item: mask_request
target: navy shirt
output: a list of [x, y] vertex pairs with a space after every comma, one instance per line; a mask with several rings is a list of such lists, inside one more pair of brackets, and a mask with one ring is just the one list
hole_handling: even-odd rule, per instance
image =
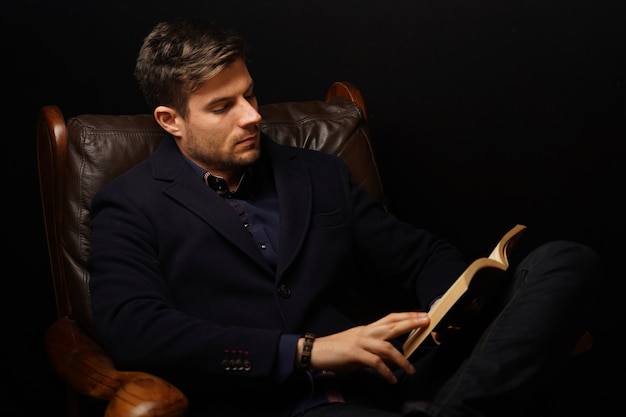
[[215, 176], [190, 161], [188, 162], [201, 174], [206, 184], [218, 193], [234, 210], [266, 259], [271, 267], [275, 269], [277, 260], [279, 220], [278, 199], [273, 180], [267, 180], [268, 176], [273, 178], [272, 170], [257, 162], [253, 167], [244, 173], [236, 190], [230, 191], [223, 177]]

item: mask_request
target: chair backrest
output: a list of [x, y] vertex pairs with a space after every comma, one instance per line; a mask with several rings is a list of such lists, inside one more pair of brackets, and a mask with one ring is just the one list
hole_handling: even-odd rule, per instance
[[[37, 130], [37, 150], [40, 187], [52, 274], [59, 317], [67, 316], [77, 321], [88, 334], [98, 339], [92, 320], [86, 261], [90, 250], [90, 204], [93, 195], [107, 182], [148, 157], [161, 141], [164, 133], [151, 115], [82, 115], [65, 120], [60, 109], [55, 106], [45, 106], [40, 112]], [[329, 90], [326, 101], [305, 101], [264, 105], [259, 108], [262, 115], [261, 130], [277, 142], [293, 146], [304, 147], [338, 155], [346, 161], [350, 168], [354, 182], [366, 190], [386, 207], [386, 199], [373, 153], [363, 103], [359, 106], [347, 98], [355, 94], [362, 100], [359, 92], [354, 88], [342, 97], [333, 97], [335, 88], [347, 85], [343, 83], [335, 83]]]

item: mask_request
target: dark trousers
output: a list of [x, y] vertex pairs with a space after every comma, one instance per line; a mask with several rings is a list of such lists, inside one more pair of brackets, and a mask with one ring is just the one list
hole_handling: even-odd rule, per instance
[[405, 401], [426, 400], [459, 410], [471, 410], [490, 417], [513, 417], [526, 415], [540, 395], [548, 388], [555, 375], [569, 357], [571, 348], [587, 328], [594, 286], [601, 276], [599, 256], [588, 247], [567, 241], [553, 241], [538, 247], [511, 268], [506, 285], [500, 289], [496, 297], [462, 329], [440, 345], [420, 346], [411, 358], [418, 372], [412, 376], [401, 374], [397, 385], [389, 385], [372, 373], [362, 372], [342, 381], [347, 402], [318, 407], [303, 414], [307, 417], [374, 417], [401, 416], [400, 409]]

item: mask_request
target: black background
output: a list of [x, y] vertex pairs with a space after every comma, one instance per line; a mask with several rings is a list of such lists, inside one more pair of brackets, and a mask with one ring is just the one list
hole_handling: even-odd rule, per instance
[[530, 226], [524, 242], [530, 246], [550, 238], [570, 238], [590, 244], [604, 257], [605, 268], [598, 276], [599, 295], [592, 327], [596, 337], [596, 350], [581, 360], [580, 380], [571, 381], [554, 407], [571, 415], [603, 414], [623, 393], [624, 362], [618, 341], [625, 323], [620, 291], [623, 287], [624, 177], [623, 141], [626, 128], [626, 2], [617, 0], [524, 1], [520, 0], [288, 1], [119, 1], [9, 0], [2, 5], [2, 105], [5, 243], [3, 285], [0, 415], [14, 416], [56, 415], [63, 412], [62, 387], [44, 358], [42, 332], [55, 318], [36, 173], [35, 118], [40, 106], [58, 103], [67, 117], [83, 113], [142, 113], [147, 111], [131, 73], [141, 40], [156, 22], [183, 16], [204, 16], [239, 30], [250, 41], [250, 68], [260, 102], [322, 99], [333, 80], [352, 80], [361, 90], [368, 106], [372, 136], [392, 212], [406, 220], [440, 234], [460, 247], [470, 259], [487, 254], [498, 238], [516, 222]]

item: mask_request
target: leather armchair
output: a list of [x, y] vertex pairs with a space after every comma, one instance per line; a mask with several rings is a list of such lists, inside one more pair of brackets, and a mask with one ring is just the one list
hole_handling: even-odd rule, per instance
[[[93, 194], [108, 181], [149, 156], [162, 139], [163, 132], [151, 115], [82, 115], [65, 120], [60, 107], [51, 105], [41, 108], [37, 123], [37, 155], [41, 198], [58, 318], [49, 327], [45, 335], [45, 346], [51, 364], [68, 388], [68, 416], [75, 417], [91, 415], [126, 416], [180, 417], [186, 415], [188, 404], [185, 395], [173, 385], [152, 374], [118, 370], [101, 345], [91, 314], [89, 288], [89, 274], [85, 266], [90, 250], [90, 204]], [[263, 118], [261, 129], [277, 141], [293, 146], [306, 147], [338, 155], [348, 163], [355, 181], [388, 207], [370, 140], [365, 103], [359, 90], [350, 82], [338, 82], [331, 85], [324, 100], [270, 104], [259, 107]]]

